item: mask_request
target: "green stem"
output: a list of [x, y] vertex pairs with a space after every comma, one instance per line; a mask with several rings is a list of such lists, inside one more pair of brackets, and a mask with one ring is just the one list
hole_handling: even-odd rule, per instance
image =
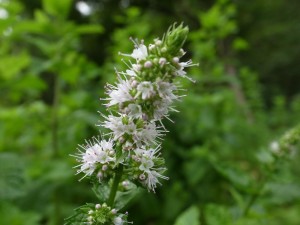
[[255, 194], [252, 195], [249, 201], [244, 210], [244, 211], [243, 215], [246, 216], [248, 215], [250, 209], [260, 195], [265, 183], [264, 182], [262, 183], [261, 184], [258, 189], [255, 193]]
[[52, 144], [53, 154], [53, 158], [57, 158], [59, 154], [58, 145], [58, 127], [59, 123], [58, 118], [59, 97], [60, 93], [59, 80], [59, 76], [54, 74], [54, 85], [53, 89], [54, 89], [52, 109]]
[[251, 197], [249, 201], [244, 210], [243, 215], [246, 216], [248, 215], [250, 209], [253, 205], [257, 199], [259, 197], [260, 197], [262, 190], [263, 192], [263, 187], [264, 189], [266, 183], [269, 179], [273, 172], [273, 171], [272, 167], [270, 170], [261, 181], [256, 191]]
[[110, 192], [109, 197], [107, 203], [109, 206], [113, 207], [116, 195], [118, 189], [118, 185], [119, 185], [122, 175], [123, 171], [123, 166], [121, 163], [117, 169], [113, 182]]

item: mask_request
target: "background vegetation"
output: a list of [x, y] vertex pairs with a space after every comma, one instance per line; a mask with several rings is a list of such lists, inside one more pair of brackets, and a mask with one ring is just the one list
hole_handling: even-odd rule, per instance
[[163, 148], [168, 168], [167, 174], [171, 179], [163, 184], [156, 194], [140, 192], [125, 210], [129, 210], [129, 220], [136, 224], [157, 225], [219, 225], [300, 224], [300, 207], [299, 148], [295, 148], [287, 157], [276, 157], [271, 152], [270, 144], [299, 122], [300, 104], [300, 63], [300, 28], [299, 1], [267, 0], [260, 1], [200, 0], [175, 0], [171, 1], [151, 0], [92, 0], [88, 1], [56, 0], [0, 0], [0, 208], [0, 225], [60, 225], [67, 216], [71, 215], [73, 209], [87, 202], [97, 202], [87, 181], [78, 182], [79, 177], [74, 175], [76, 162], [69, 156], [84, 139], [99, 133], [94, 125], [101, 119], [96, 111], [105, 111], [98, 98], [103, 96], [105, 82], [115, 82], [114, 67], [123, 68], [118, 52], [130, 52], [133, 46], [128, 37], [144, 38], [147, 43], [157, 36], [161, 36], [174, 21], [183, 22], [190, 27], [190, 35], [186, 47], [194, 62], [199, 62], [200, 66], [189, 71], [196, 84], [184, 80], [187, 97], [176, 105], [180, 112], [171, 116], [175, 123], [165, 123], [170, 133], [166, 136]]

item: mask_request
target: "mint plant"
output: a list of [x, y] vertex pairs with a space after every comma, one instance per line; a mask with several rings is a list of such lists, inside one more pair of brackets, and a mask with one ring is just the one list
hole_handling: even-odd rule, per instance
[[97, 125], [109, 131], [99, 137], [94, 137], [90, 140], [85, 141], [85, 144], [79, 146], [77, 154], [73, 155], [79, 163], [77, 173], [82, 175], [81, 179], [88, 178], [92, 183], [96, 194], [99, 199], [97, 204], [87, 204], [75, 210], [75, 214], [66, 220], [66, 225], [73, 224], [92, 224], [96, 225], [105, 224], [119, 225], [127, 223], [127, 213], [119, 212], [126, 203], [122, 200], [125, 195], [133, 195], [138, 187], [142, 187], [153, 193], [161, 181], [169, 178], [163, 174], [166, 170], [164, 159], [161, 155], [161, 140], [167, 131], [162, 121], [165, 118], [169, 119], [169, 111], [177, 111], [173, 107], [173, 103], [181, 98], [180, 91], [180, 85], [174, 80], [178, 77], [190, 78], [186, 75], [185, 68], [196, 65], [190, 60], [185, 62], [180, 60], [185, 53], [182, 47], [187, 37], [188, 27], [181, 25], [177, 26], [173, 24], [162, 39], [155, 38], [153, 43], [146, 46], [143, 41], [131, 39], [134, 45], [134, 51], [130, 54], [119, 53], [130, 60], [124, 61], [129, 68], [125, 71], [116, 71], [118, 81], [113, 85], [109, 83], [106, 87], [107, 98], [102, 99], [109, 115], [101, 114], [103, 120]]

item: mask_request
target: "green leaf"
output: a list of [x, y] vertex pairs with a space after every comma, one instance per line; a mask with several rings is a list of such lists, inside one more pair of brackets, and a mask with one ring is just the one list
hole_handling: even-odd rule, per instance
[[5, 199], [12, 199], [17, 198], [23, 195], [25, 190], [24, 166], [24, 161], [23, 163], [20, 157], [15, 154], [11, 153], [0, 153], [0, 200]]
[[77, 26], [75, 31], [79, 34], [86, 34], [99, 33], [103, 33], [104, 31], [104, 30], [103, 26], [94, 24], [90, 25], [83, 25]]
[[207, 224], [208, 225], [232, 225], [232, 221], [230, 213], [228, 209], [228, 208], [225, 207], [220, 205], [212, 204], [210, 204], [205, 207], [205, 216]]
[[23, 52], [18, 55], [11, 55], [13, 56], [6, 55], [6, 56], [1, 58], [0, 65], [0, 77], [2, 77], [5, 79], [10, 79], [17, 75], [19, 72], [30, 64], [30, 59], [29, 55], [25, 52]]
[[35, 212], [28, 212], [23, 209], [21, 210], [15, 206], [11, 204], [1, 202], [0, 207], [0, 216], [1, 220], [0, 224], [19, 225], [38, 225], [41, 218], [41, 217], [42, 216]]
[[95, 183], [94, 184], [93, 189], [92, 189], [97, 197], [100, 201], [101, 203], [106, 202], [107, 198], [108, 199], [110, 191], [110, 188], [108, 184], [106, 183], [101, 183], [97, 182]]
[[250, 183], [250, 179], [248, 174], [245, 173], [238, 168], [233, 168], [232, 166], [228, 165], [223, 165], [214, 163], [213, 165], [218, 172], [227, 179], [234, 185], [240, 188], [245, 188], [249, 187]]
[[56, 16], [59, 18], [65, 18], [67, 17], [73, 1], [71, 0], [57, 0], [59, 1], [51, 0], [43, 0], [43, 9], [48, 13], [51, 15]]
[[245, 50], [249, 48], [249, 46], [248, 42], [244, 39], [240, 38], [236, 38], [235, 40], [234, 38], [233, 45], [232, 43], [234, 49], [239, 50]]
[[139, 194], [142, 189], [137, 187], [137, 186], [132, 183], [130, 183], [128, 187], [128, 190], [124, 192], [117, 192], [116, 198], [115, 202], [116, 201], [115, 205], [117, 209], [121, 209], [127, 205], [135, 196]]
[[180, 215], [177, 219], [175, 223], [175, 225], [200, 225], [200, 221], [199, 220], [200, 214], [198, 208], [196, 206], [192, 206], [189, 208]]

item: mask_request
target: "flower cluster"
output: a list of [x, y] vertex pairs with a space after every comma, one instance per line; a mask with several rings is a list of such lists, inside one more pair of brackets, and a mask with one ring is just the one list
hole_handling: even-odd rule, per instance
[[284, 134], [279, 141], [273, 141], [270, 145], [270, 149], [273, 154], [274, 155], [279, 157], [288, 156], [290, 155], [291, 156], [297, 151], [295, 150], [299, 147], [300, 137], [300, 125], [298, 125]]
[[85, 174], [83, 178], [86, 176], [90, 176], [96, 173], [100, 182], [104, 177], [108, 177], [112, 170], [115, 166], [115, 161], [116, 157], [112, 140], [101, 140], [94, 138], [90, 141], [86, 141], [86, 145], [80, 145], [79, 153], [73, 156], [77, 158], [77, 161], [82, 162], [76, 167], [80, 167], [76, 173], [81, 173], [81, 172]]
[[118, 213], [116, 209], [112, 209], [105, 203], [103, 204], [96, 204], [94, 208], [95, 209], [91, 209], [88, 211], [88, 215], [85, 220], [87, 221], [85, 223], [89, 225], [96, 224], [101, 224], [110, 223], [114, 225], [120, 225], [124, 224], [125, 221], [126, 223], [127, 214], [122, 214]]
[[[131, 39], [134, 44], [134, 51], [130, 54], [119, 53], [129, 59], [127, 61], [123, 60], [128, 68], [123, 72], [116, 71], [118, 78], [116, 84], [108, 84], [106, 87], [107, 98], [104, 99], [104, 104], [109, 112], [109, 116], [103, 115], [104, 121], [98, 125], [108, 130], [108, 140], [94, 138], [92, 141], [86, 141], [86, 145], [80, 146], [79, 153], [75, 156], [80, 163], [78, 173], [82, 173], [86, 176], [93, 178], [99, 182], [103, 182], [117, 176], [115, 173], [119, 173], [121, 168], [122, 174], [118, 176], [123, 183], [131, 182], [145, 187], [150, 191], [154, 192], [161, 179], [169, 179], [162, 174], [166, 171], [163, 159], [160, 154], [160, 146], [162, 138], [166, 131], [161, 119], [168, 118], [170, 111], [176, 111], [172, 106], [173, 103], [181, 98], [179, 94], [180, 88], [179, 84], [173, 80], [177, 77], [183, 77], [187, 78], [185, 68], [196, 65], [191, 60], [184, 62], [180, 59], [185, 53], [182, 48], [187, 36], [188, 28], [181, 25], [177, 26], [173, 25], [162, 39], [155, 38], [153, 43], [146, 45], [141, 41]], [[94, 224], [94, 216], [95, 211], [92, 211], [87, 223]], [[114, 224], [122, 224], [123, 217], [118, 217], [114, 220]]]

